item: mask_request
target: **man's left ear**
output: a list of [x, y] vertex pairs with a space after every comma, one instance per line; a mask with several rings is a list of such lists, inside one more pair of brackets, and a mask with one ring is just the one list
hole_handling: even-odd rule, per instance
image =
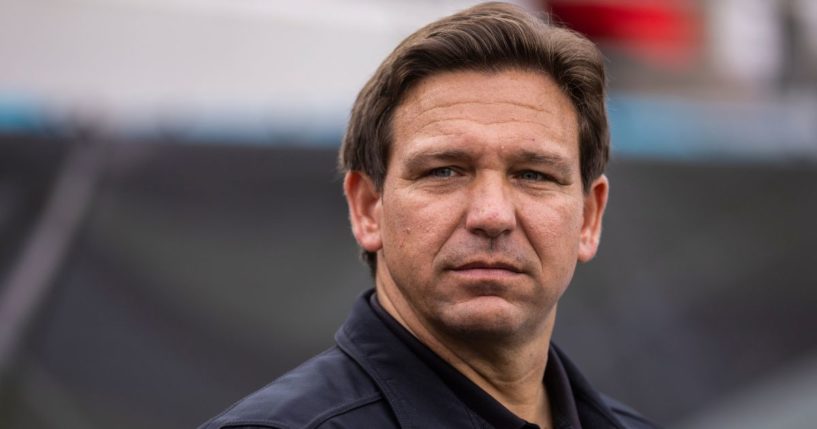
[[605, 175], [601, 175], [591, 183], [590, 188], [585, 194], [584, 199], [583, 222], [580, 236], [578, 252], [578, 262], [584, 262], [590, 261], [596, 254], [600, 240], [602, 225], [602, 220], [608, 199], [609, 185], [609, 181]]

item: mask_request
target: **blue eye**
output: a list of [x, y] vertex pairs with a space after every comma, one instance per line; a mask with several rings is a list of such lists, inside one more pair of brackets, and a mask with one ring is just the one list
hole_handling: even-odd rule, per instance
[[518, 174], [518, 178], [528, 181], [543, 181], [548, 180], [548, 176], [544, 174], [534, 171], [528, 170], [522, 172]]
[[444, 178], [452, 177], [456, 174], [455, 170], [449, 167], [443, 167], [437, 168], [431, 170], [428, 175], [433, 177]]

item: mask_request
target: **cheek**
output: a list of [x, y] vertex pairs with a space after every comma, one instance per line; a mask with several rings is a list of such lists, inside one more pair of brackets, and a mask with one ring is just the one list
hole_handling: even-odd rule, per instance
[[549, 260], [558, 259], [575, 260], [578, 248], [578, 244], [582, 222], [582, 206], [571, 199], [557, 201], [551, 201], [546, 204], [539, 204], [534, 209], [525, 211], [529, 214], [524, 222], [531, 243], [545, 264]]
[[386, 223], [383, 232], [384, 247], [388, 253], [389, 248], [398, 249], [403, 253], [421, 253], [431, 257], [447, 240], [456, 228], [458, 221], [458, 204], [455, 198], [426, 197], [408, 192], [402, 192], [398, 191], [384, 197], [384, 214], [383, 218]]

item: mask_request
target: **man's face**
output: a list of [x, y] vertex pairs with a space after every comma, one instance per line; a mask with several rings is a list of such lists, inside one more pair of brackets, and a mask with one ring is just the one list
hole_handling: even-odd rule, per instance
[[[364, 249], [378, 253], [377, 289], [388, 296], [403, 319], [423, 324], [422, 328], [447, 335], [486, 336], [508, 338], [536, 333], [553, 321], [555, 305], [571, 280], [577, 260], [589, 260], [595, 255], [607, 190], [606, 177], [597, 179], [587, 193], [583, 192], [580, 174], [577, 118], [572, 104], [549, 77], [533, 72], [511, 70], [493, 73], [465, 71], [437, 74], [422, 81], [409, 92], [393, 117], [393, 147], [382, 191], [371, 195], [357, 216], [352, 206], [352, 219], [356, 237]], [[347, 177], [347, 195], [354, 206], [354, 182], [372, 191], [370, 180]]]

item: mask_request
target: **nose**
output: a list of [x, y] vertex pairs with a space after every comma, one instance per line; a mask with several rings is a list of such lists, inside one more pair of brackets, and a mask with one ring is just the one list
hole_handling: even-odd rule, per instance
[[517, 220], [515, 206], [513, 202], [505, 179], [496, 175], [479, 178], [473, 182], [472, 186], [465, 227], [470, 232], [488, 238], [496, 238], [513, 230], [516, 226]]

